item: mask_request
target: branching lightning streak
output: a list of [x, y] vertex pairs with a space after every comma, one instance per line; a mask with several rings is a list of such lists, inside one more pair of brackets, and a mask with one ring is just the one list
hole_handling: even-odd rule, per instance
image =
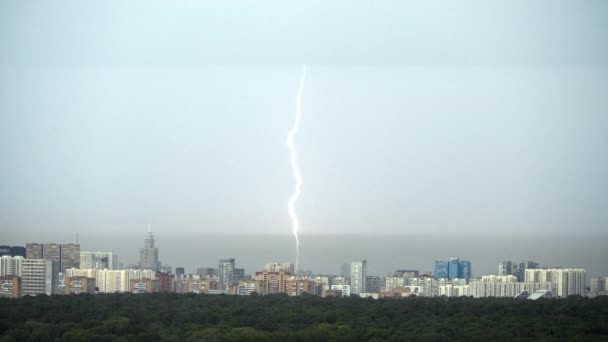
[[297, 274], [299, 266], [299, 260], [300, 250], [298, 233], [300, 224], [295, 209], [295, 204], [301, 194], [302, 181], [297, 158], [297, 151], [294, 144], [294, 135], [298, 132], [300, 124], [300, 120], [302, 109], [302, 97], [306, 72], [306, 65], [303, 65], [297, 97], [297, 106], [296, 115], [293, 127], [289, 130], [286, 143], [290, 152], [291, 160], [291, 165], [295, 182], [294, 192], [292, 194], [289, 199], [288, 206], [288, 210], [292, 225], [292, 232], [294, 236], [296, 244], [296, 251], [295, 270]]

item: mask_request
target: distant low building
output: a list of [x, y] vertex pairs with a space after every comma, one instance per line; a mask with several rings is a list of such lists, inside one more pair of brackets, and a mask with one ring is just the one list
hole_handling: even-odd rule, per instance
[[305, 293], [314, 295], [318, 295], [322, 292], [321, 287], [317, 283], [310, 279], [304, 279], [296, 277], [292, 277], [286, 281], [286, 290], [288, 295], [293, 296], [299, 296]]
[[335, 295], [345, 297], [350, 297], [351, 294], [350, 289], [350, 285], [343, 284], [345, 285], [331, 285], [331, 291], [333, 291]]
[[597, 277], [591, 278], [590, 291], [589, 296], [593, 297], [598, 296], [604, 296], [608, 295], [608, 276], [603, 276], [605, 277]]
[[394, 288], [390, 291], [383, 291], [379, 293], [379, 298], [396, 298], [414, 296], [423, 296], [424, 292], [423, 291], [423, 287], [419, 286], [403, 286], [401, 287]]
[[19, 277], [15, 275], [5, 275], [0, 277], [0, 297], [17, 298], [21, 296], [21, 282]]
[[158, 282], [158, 292], [175, 292], [175, 275], [167, 273], [161, 273], [163, 272], [159, 273], [156, 273], [156, 278]]
[[448, 284], [444, 285], [440, 285], [439, 288], [439, 295], [441, 296], [452, 297], [458, 297], [469, 296], [469, 285], [463, 285]]
[[240, 295], [249, 295], [256, 291], [256, 281], [251, 279], [247, 279], [249, 280], [240, 280], [239, 282], [237, 294]]
[[131, 293], [151, 293], [158, 292], [158, 279], [149, 279], [143, 278], [145, 279], [131, 279], [129, 289]]
[[256, 292], [262, 295], [274, 294], [283, 293], [288, 293], [287, 282], [291, 277], [290, 273], [285, 271], [275, 272], [261, 271], [263, 272], [256, 272], [255, 276], [256, 284]]
[[96, 279], [82, 276], [75, 276], [73, 277], [65, 277], [65, 284], [64, 291], [66, 295], [73, 294], [79, 294], [88, 293], [90, 294], [95, 293], [95, 280]]
[[371, 293], [379, 293], [383, 287], [382, 280], [380, 277], [376, 276], [366, 276], [365, 280], [366, 284], [365, 286], [366, 292]]
[[210, 290], [214, 290], [219, 288], [219, 283], [206, 279], [202, 279], [198, 280], [190, 279], [187, 285], [187, 293], [204, 294], [208, 294]]
[[383, 291], [385, 292], [389, 292], [393, 289], [397, 288], [402, 287], [405, 285], [405, 279], [402, 277], [389, 277], [385, 278], [385, 285]]

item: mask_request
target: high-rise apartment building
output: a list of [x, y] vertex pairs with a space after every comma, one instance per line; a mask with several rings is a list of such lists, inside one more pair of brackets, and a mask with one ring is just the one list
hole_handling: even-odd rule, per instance
[[489, 275], [487, 276], [482, 276], [480, 280], [471, 281], [468, 285], [468, 295], [476, 298], [493, 297], [514, 297], [525, 291], [530, 294], [542, 290], [552, 292], [554, 289], [554, 284], [547, 282], [542, 283], [538, 282], [519, 282], [517, 277], [514, 275], [507, 275], [501, 276]]
[[69, 268], [80, 268], [80, 244], [61, 244], [61, 268], [62, 272]]
[[357, 294], [366, 293], [367, 264], [367, 260], [361, 260], [357, 261], [353, 261], [351, 264], [351, 269], [350, 290], [352, 294]]
[[22, 282], [22, 295], [32, 295], [45, 294], [50, 295], [57, 292], [57, 288], [58, 284], [53, 276], [55, 272], [54, 268], [57, 264], [51, 260], [39, 259], [24, 259], [22, 262], [22, 274], [21, 278]]
[[231, 258], [229, 259], [220, 259], [219, 262], [218, 272], [219, 274], [219, 280], [220, 284], [226, 288], [234, 282], [235, 258]]
[[164, 273], [158, 273], [156, 274], [156, 278], [158, 281], [158, 292], [175, 292], [175, 276], [174, 274]]
[[504, 261], [498, 264], [498, 275], [500, 276], [513, 275], [513, 265], [512, 261]]
[[161, 267], [161, 264], [159, 260], [159, 249], [155, 245], [155, 240], [153, 235], [151, 232], [150, 227], [148, 227], [148, 231], [144, 240], [144, 247], [140, 251], [140, 258], [139, 267], [143, 270], [147, 270], [160, 271]]
[[0, 258], [0, 276], [10, 275], [14, 275], [20, 277], [21, 277], [21, 269], [24, 258], [20, 256], [13, 257], [6, 255]]
[[26, 246], [26, 259], [44, 259], [53, 261], [56, 265], [55, 270], [56, 268], [57, 273], [62, 272], [69, 268], [80, 268], [80, 244], [70, 244], [48, 243], [43, 244], [37, 243], [28, 243]]
[[305, 293], [317, 295], [321, 294], [320, 287], [317, 283], [310, 279], [300, 278], [296, 277], [292, 277], [286, 281], [286, 291], [289, 296], [299, 296]]
[[235, 268], [234, 271], [232, 284], [236, 284], [241, 280], [248, 278], [248, 277], [245, 273], [245, 269], [241, 268]]
[[546, 283], [552, 283], [555, 287], [555, 296], [564, 298], [571, 295], [585, 295], [586, 277], [586, 271], [583, 269], [561, 268], [562, 269], [555, 268], [551, 269], [526, 269], [525, 274], [525, 282]]
[[519, 281], [521, 282], [525, 281], [525, 273], [527, 269], [536, 269], [540, 268], [539, 263], [532, 261], [524, 261], [518, 264], [520, 265], [517, 267], [516, 274], [513, 274], [517, 276]]
[[366, 283], [365, 287], [365, 291], [368, 293], [379, 293], [382, 289], [382, 280], [380, 277], [376, 276], [367, 276], [365, 279]]
[[405, 279], [402, 277], [386, 277], [385, 282], [384, 291], [389, 292], [396, 288], [404, 287], [405, 283]]
[[43, 259], [55, 261], [59, 263], [59, 267], [61, 267], [61, 244], [55, 243], [46, 243], [44, 244], [43, 245]]
[[341, 265], [340, 272], [340, 276], [346, 279], [347, 283], [351, 282], [350, 281], [351, 273], [351, 264], [349, 263], [345, 263]]
[[239, 295], [243, 295], [247, 296], [256, 291], [256, 281], [252, 279], [249, 279], [245, 280], [240, 280], [239, 283], [237, 293]]
[[256, 292], [262, 295], [274, 294], [283, 293], [288, 293], [287, 281], [291, 279], [291, 274], [285, 271], [273, 272], [264, 271], [262, 272], [256, 272], [255, 276], [256, 284]]
[[66, 277], [75, 277], [77, 276], [91, 278], [95, 278], [95, 283], [98, 288], [100, 293], [105, 293], [126, 292], [130, 291], [130, 282], [133, 278], [137, 280], [144, 279], [156, 279], [156, 275], [155, 271], [149, 270], [119, 270], [97, 269], [68, 269], [66, 272]]

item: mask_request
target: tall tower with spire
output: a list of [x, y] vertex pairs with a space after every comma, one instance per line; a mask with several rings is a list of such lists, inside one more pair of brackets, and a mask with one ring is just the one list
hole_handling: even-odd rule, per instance
[[140, 269], [145, 269], [157, 271], [160, 271], [161, 264], [158, 258], [158, 254], [159, 252], [157, 247], [155, 247], [155, 241], [151, 231], [150, 225], [148, 223], [148, 230], [146, 236], [144, 240], [144, 247], [140, 251], [140, 261], [139, 263]]

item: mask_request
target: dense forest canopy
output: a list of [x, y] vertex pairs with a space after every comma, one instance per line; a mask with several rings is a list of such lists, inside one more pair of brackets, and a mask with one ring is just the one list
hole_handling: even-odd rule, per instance
[[17, 299], [0, 299], [0, 341], [196, 341], [294, 340], [299, 341], [341, 340], [345, 341], [400, 340], [487, 340], [491, 339], [512, 340], [546, 339], [551, 340], [608, 340], [608, 297], [589, 298], [575, 297], [534, 301], [499, 298], [412, 298], [402, 299], [324, 298], [307, 295], [293, 298], [283, 295], [265, 296], [187, 295], [156, 293], [136, 295], [130, 294], [25, 297]]

